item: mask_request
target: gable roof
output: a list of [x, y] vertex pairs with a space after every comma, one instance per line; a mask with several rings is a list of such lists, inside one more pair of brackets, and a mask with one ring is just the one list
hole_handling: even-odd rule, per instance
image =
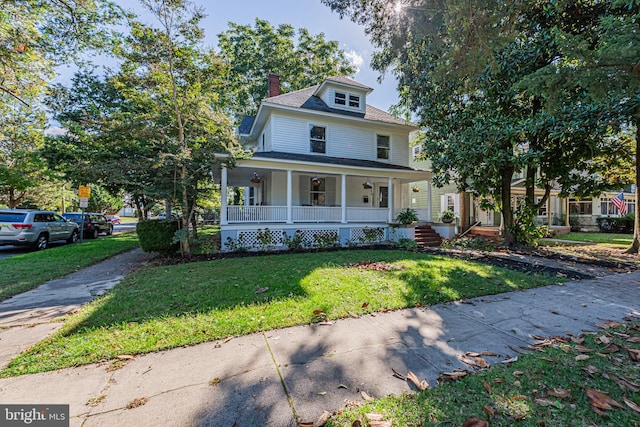
[[337, 84], [341, 86], [348, 86], [366, 91], [367, 94], [373, 91], [373, 89], [367, 86], [349, 78], [342, 76], [332, 76], [334, 77], [329, 77], [324, 80], [317, 88], [318, 88], [314, 95], [319, 95], [319, 94], [329, 82]]
[[267, 105], [271, 104], [279, 106], [304, 109], [314, 111], [330, 113], [344, 116], [357, 117], [367, 120], [380, 122], [398, 125], [415, 126], [414, 124], [401, 119], [397, 118], [386, 112], [368, 104], [367, 103], [365, 113], [354, 112], [330, 107], [321, 99], [316, 94], [320, 86], [318, 85], [277, 96], [263, 100], [263, 105]]

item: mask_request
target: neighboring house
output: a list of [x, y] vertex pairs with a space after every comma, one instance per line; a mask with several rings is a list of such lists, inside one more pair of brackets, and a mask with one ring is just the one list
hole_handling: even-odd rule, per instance
[[[399, 211], [411, 205], [410, 193], [413, 183], [432, 180], [430, 172], [410, 166], [411, 149], [408, 136], [418, 127], [367, 104], [367, 97], [373, 89], [345, 77], [331, 77], [314, 87], [279, 95], [279, 76], [269, 75], [269, 97], [262, 102], [256, 116], [243, 119], [239, 132], [241, 142], [253, 152], [249, 159], [238, 160], [234, 168], [222, 168], [216, 180], [221, 184], [221, 208], [220, 221], [223, 250], [260, 247], [286, 247], [288, 241], [297, 238], [309, 245], [346, 244], [394, 239], [395, 230], [390, 227]], [[244, 187], [244, 198], [239, 204], [228, 205], [230, 187]], [[425, 211], [422, 220], [429, 221], [431, 216]]]
[[[574, 198], [569, 199], [569, 216], [571, 228], [575, 230], [586, 231], [598, 231], [597, 218], [609, 216], [614, 217], [620, 216], [619, 211], [615, 205], [610, 201], [621, 193], [617, 191], [615, 192], [604, 192], [599, 197], [578, 199]], [[623, 192], [624, 201], [626, 205], [627, 213], [631, 214], [635, 212], [636, 207], [635, 198], [635, 185], [632, 185]]]

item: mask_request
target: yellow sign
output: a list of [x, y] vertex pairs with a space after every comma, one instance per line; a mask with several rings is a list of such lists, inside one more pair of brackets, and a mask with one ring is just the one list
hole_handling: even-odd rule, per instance
[[91, 186], [87, 185], [87, 186], [80, 185], [78, 189], [78, 197], [81, 198], [90, 198], [91, 194]]

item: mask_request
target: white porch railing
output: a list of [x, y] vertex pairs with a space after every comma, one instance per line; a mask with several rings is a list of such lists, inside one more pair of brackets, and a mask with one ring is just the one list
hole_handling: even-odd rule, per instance
[[271, 222], [286, 222], [287, 218], [287, 206], [227, 206], [227, 221], [230, 223], [248, 223]]
[[294, 222], [341, 222], [342, 218], [341, 209], [340, 207], [321, 207], [313, 206], [309, 207], [305, 206], [294, 206], [292, 215]]
[[[286, 223], [287, 219], [287, 206], [227, 206], [227, 223]], [[294, 223], [314, 222], [318, 223], [327, 222], [342, 222], [342, 207], [305, 206], [292, 206], [292, 219]], [[347, 222], [365, 222], [386, 223], [388, 218], [388, 209], [384, 208], [365, 208], [349, 207], [346, 209], [347, 217]]]

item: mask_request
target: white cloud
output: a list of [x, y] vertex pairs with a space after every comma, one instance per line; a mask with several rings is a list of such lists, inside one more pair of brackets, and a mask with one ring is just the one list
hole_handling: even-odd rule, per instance
[[356, 74], [359, 72], [364, 62], [364, 58], [357, 52], [353, 50], [351, 50], [344, 53], [346, 57], [356, 69]]
[[52, 136], [56, 136], [65, 135], [67, 132], [67, 130], [61, 127], [55, 126], [54, 127], [50, 127], [45, 130], [45, 135]]

